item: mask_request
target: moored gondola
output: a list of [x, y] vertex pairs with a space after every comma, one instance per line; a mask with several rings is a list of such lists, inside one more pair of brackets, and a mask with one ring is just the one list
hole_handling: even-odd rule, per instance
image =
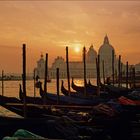
[[90, 95], [96, 95], [97, 93], [97, 88], [98, 90], [97, 86], [92, 86], [88, 84], [87, 83], [86, 81], [86, 87], [80, 86], [77, 86], [74, 82], [73, 77], [72, 80], [71, 87], [74, 88], [72, 89], [76, 91], [84, 94], [85, 88], [86, 88], [86, 93]]
[[18, 98], [14, 97], [9, 97], [0, 95], [0, 105], [2, 105], [6, 103], [20, 103], [21, 102]]
[[105, 85], [101, 83], [100, 84], [101, 88], [108, 92], [109, 94], [117, 98], [118, 97], [127, 95], [134, 90], [131, 89], [128, 89], [124, 87], [118, 87], [111, 85]]
[[61, 90], [62, 94], [64, 94], [66, 96], [70, 96], [79, 98], [84, 96], [82, 93], [73, 91], [70, 91], [70, 94], [69, 92], [64, 86], [64, 81], [62, 79]]
[[[76, 98], [71, 96], [67, 96], [59, 95], [59, 102], [61, 104], [77, 105], [85, 106], [86, 105], [95, 105], [101, 102], [105, 102], [109, 100], [107, 99], [97, 98], [99, 97], [92, 99], [93, 98], [88, 99], [84, 98], [86, 99], [82, 98]], [[45, 98], [46, 95], [46, 98], [49, 102], [49, 100], [52, 101], [57, 102], [58, 98], [58, 96], [56, 94], [48, 93], [49, 92], [45, 93], [44, 92], [42, 88], [42, 86], [40, 86], [40, 96], [43, 98]]]
[[100, 91], [100, 93], [101, 93], [99, 97], [96, 96], [98, 95], [89, 94], [86, 96], [82, 93], [74, 91], [70, 91], [70, 94], [69, 92], [64, 86], [64, 82], [62, 79], [61, 90], [62, 94], [66, 96], [69, 96], [77, 98], [82, 98], [91, 100], [99, 98], [105, 99], [109, 99], [110, 98], [108, 94], [106, 92]]
[[[39, 104], [43, 104], [43, 100], [42, 97], [35, 97], [25, 96], [22, 90], [21, 86], [20, 84], [19, 93], [19, 97], [22, 103], [24, 101], [24, 97], [25, 97], [26, 103]], [[52, 104], [52, 102], [48, 101], [47, 104]]]

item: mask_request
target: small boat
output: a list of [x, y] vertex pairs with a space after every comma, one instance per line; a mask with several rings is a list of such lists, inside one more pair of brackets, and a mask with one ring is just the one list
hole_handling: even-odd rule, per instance
[[[26, 103], [39, 104], [43, 104], [44, 102], [42, 97], [34, 97], [26, 96], [23, 92], [21, 87], [21, 83], [20, 85], [19, 92], [19, 97], [22, 103], [23, 101], [24, 103], [24, 98], [25, 96]], [[52, 102], [47, 101], [47, 104], [52, 104]], [[38, 86], [40, 87], [39, 84]]]
[[91, 84], [91, 81], [89, 79], [87, 86], [90, 88], [97, 89], [97, 86]]
[[128, 112], [132, 114], [130, 115], [135, 114], [139, 114], [140, 112], [140, 100], [134, 100], [127, 98], [129, 97], [122, 96], [118, 98], [118, 103], [120, 103], [123, 109], [126, 109], [124, 110]]
[[115, 97], [118, 97], [128, 95], [131, 91], [132, 93], [132, 89], [128, 89], [124, 87], [118, 87], [111, 85], [105, 85], [101, 83], [100, 84], [101, 88], [103, 89], [111, 95]]
[[20, 103], [21, 102], [18, 98], [14, 97], [9, 97], [0, 95], [0, 105], [4, 105], [6, 103]]
[[78, 97], [79, 99], [80, 95], [83, 96], [83, 94], [81, 93], [76, 92], [72, 91], [74, 92], [70, 91], [70, 95], [69, 96], [69, 92], [64, 86], [64, 81], [62, 80], [61, 88], [61, 92], [66, 96]]
[[86, 88], [86, 93], [90, 95], [91, 94], [92, 95], [96, 95], [98, 89], [97, 86], [90, 85], [86, 83], [86, 87], [85, 87], [81, 86], [77, 86], [74, 82], [73, 77], [72, 80], [71, 86], [73, 89], [74, 90], [81, 93], [84, 93], [85, 89]]
[[22, 102], [24, 102], [24, 98], [25, 96], [26, 103], [30, 103], [43, 104], [43, 102], [42, 98], [38, 97], [30, 97], [25, 95], [22, 90], [21, 85], [20, 83], [19, 92], [19, 97]]

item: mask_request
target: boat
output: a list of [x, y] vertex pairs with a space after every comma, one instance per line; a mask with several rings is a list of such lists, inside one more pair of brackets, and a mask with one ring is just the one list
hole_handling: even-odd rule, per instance
[[[88, 83], [86, 83], [86, 90], [87, 96], [92, 97], [96, 97], [97, 96], [98, 88], [97, 86], [91, 84], [90, 79]], [[72, 84], [71, 84], [73, 89], [77, 91], [79, 93], [85, 94], [84, 93], [84, 87], [82, 86], [77, 86], [74, 82], [72, 77]], [[108, 95], [108, 92], [104, 90], [104, 89], [100, 87], [100, 97], [105, 98], [112, 98], [112, 95], [111, 97], [109, 93]]]
[[61, 93], [62, 91], [63, 95], [67, 96], [78, 97], [78, 98], [83, 96], [83, 93], [82, 93], [78, 92], [80, 93], [74, 91], [70, 91], [70, 95], [69, 92], [64, 86], [64, 81], [62, 79], [61, 89]]
[[[32, 103], [32, 104], [44, 104], [44, 101], [42, 97], [30, 97], [30, 96], [27, 96], [23, 92], [21, 87], [21, 84], [19, 85], [20, 87], [19, 87], [19, 98], [21, 101], [23, 103], [24, 102], [24, 97], [26, 101], [26, 103]], [[47, 101], [47, 104], [51, 104], [55, 102], [50, 102], [50, 101]], [[38, 85], [39, 87], [41, 87]], [[39, 83], [38, 83], [39, 84]]]
[[[78, 128], [76, 124], [69, 120], [63, 117], [57, 117], [53, 116], [42, 118], [24, 118], [10, 117], [6, 117], [0, 116], [0, 128], [1, 132], [0, 139], [2, 139], [6, 136], [10, 136], [6, 138], [4, 138], [9, 140], [12, 139], [26, 139], [42, 140], [57, 139], [55, 140], [62, 139], [60, 140], [68, 139], [70, 136], [72, 140], [72, 136], [74, 140], [77, 136], [77, 140], [80, 134], [79, 130], [80, 130], [80, 125], [79, 128]], [[13, 138], [9, 137], [11, 136], [15, 136]], [[89, 137], [91, 135], [90, 133]], [[32, 134], [37, 134], [35, 135]], [[67, 123], [68, 121], [68, 125]]]
[[91, 81], [89, 79], [87, 86], [90, 88], [97, 89], [97, 86], [91, 84]]
[[99, 97], [90, 98], [86, 99], [88, 98], [76, 98], [72, 96], [68, 96], [62, 95], [57, 96], [57, 94], [47, 93], [49, 92], [45, 93], [44, 92], [42, 88], [42, 85], [40, 85], [40, 95], [43, 99], [46, 98], [46, 100], [51, 101], [57, 102], [59, 99], [59, 104], [72, 105], [82, 105], [80, 106], [84, 105], [82, 106], [89, 105], [95, 105], [99, 103], [108, 101], [108, 99], [104, 99]]
[[103, 89], [111, 95], [115, 97], [116, 98], [121, 96], [125, 96], [129, 94], [129, 93], [133, 91], [132, 89], [128, 89], [124, 87], [117, 87], [113, 85], [108, 85], [102, 84], [100, 81], [100, 85], [102, 89]]
[[96, 95], [98, 89], [97, 86], [93, 86], [86, 83], [86, 87], [81, 86], [77, 86], [74, 82], [73, 77], [72, 80], [71, 86], [73, 89], [74, 90], [78, 92], [83, 93], [85, 92], [85, 87], [86, 89], [86, 93], [90, 95]]
[[24, 101], [24, 97], [26, 101], [26, 103], [30, 103], [43, 104], [43, 102], [42, 98], [38, 97], [34, 97], [26, 96], [23, 92], [21, 87], [21, 83], [19, 86], [20, 86], [19, 89], [19, 98], [23, 103]]
[[4, 105], [6, 103], [20, 103], [21, 102], [18, 98], [14, 97], [9, 97], [0, 95], [0, 105]]
[[[83, 93], [76, 92], [72, 91], [74, 92], [70, 92], [70, 96], [73, 97], [80, 98], [89, 99], [93, 99], [91, 100], [95, 99], [99, 100], [97, 99], [105, 100], [109, 100], [115, 97], [113, 96], [107, 92], [103, 91], [100, 91], [100, 96], [92, 94], [88, 94], [86, 97]], [[69, 96], [69, 92], [68, 91], [64, 86], [64, 82], [62, 80], [61, 91], [65, 96]], [[90, 82], [89, 85], [91, 85], [92, 86]]]

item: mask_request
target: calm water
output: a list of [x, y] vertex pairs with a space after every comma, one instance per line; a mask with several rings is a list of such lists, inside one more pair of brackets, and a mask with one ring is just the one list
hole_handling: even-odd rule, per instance
[[[4, 94], [5, 96], [14, 97], [18, 97], [19, 91], [19, 84], [23, 83], [20, 81], [4, 81]], [[27, 88], [27, 95], [30, 96], [34, 96], [34, 84], [33, 80], [29, 80], [29, 82], [28, 80], [26, 84]], [[55, 79], [51, 79], [53, 80], [49, 83], [47, 83], [47, 88], [49, 93], [50, 92], [56, 94], [56, 81]], [[83, 85], [84, 83], [83, 84], [83, 79], [75, 79], [74, 82], [78, 85]], [[90, 79], [92, 84], [95, 84], [96, 86], [96, 79]], [[64, 85], [67, 89], [67, 79], [63, 79], [64, 81]], [[36, 96], [39, 96], [39, 89], [36, 88]], [[0, 95], [2, 92], [1, 83], [0, 86]], [[61, 92], [61, 79], [60, 81], [60, 94]]]

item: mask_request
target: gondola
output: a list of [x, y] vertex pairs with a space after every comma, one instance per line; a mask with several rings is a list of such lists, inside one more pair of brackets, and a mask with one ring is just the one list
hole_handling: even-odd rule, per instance
[[81, 93], [84, 93], [85, 89], [86, 88], [86, 93], [90, 95], [96, 95], [97, 91], [98, 87], [97, 89], [97, 86], [90, 85], [86, 83], [86, 87], [85, 87], [81, 86], [77, 86], [74, 82], [73, 77], [72, 80], [71, 86], [73, 89], [74, 90]]
[[[9, 137], [9, 138], [7, 137], [8, 140], [15, 139], [26, 139], [39, 140], [60, 139], [62, 140], [67, 139], [70, 137], [73, 137], [73, 139], [77, 137], [77, 140], [79, 135], [80, 135], [78, 130], [80, 130], [80, 126], [78, 127], [74, 122], [62, 117], [48, 116], [50, 117], [40, 118], [26, 118], [8, 117], [1, 117], [0, 115], [0, 128], [1, 132], [0, 139], [2, 139], [6, 136], [14, 136], [13, 138]], [[69, 122], [67, 125], [66, 122]], [[89, 137], [91, 135], [90, 133]], [[35, 135], [32, 135], [33, 134]]]
[[[51, 108], [47, 107], [45, 109], [45, 107], [33, 104], [26, 104], [26, 117], [29, 118], [40, 118], [44, 117], [44, 114], [46, 117], [46, 113], [47, 114], [51, 115], [52, 113]], [[24, 110], [25, 112], [24, 107], [25, 107], [24, 104], [20, 103], [14, 104], [16, 103], [12, 103], [10, 104], [6, 104], [2, 107], [4, 107], [9, 110], [19, 115], [24, 117], [24, 112], [25, 114]]]
[[[91, 84], [90, 79], [88, 83], [86, 83], [86, 90], [87, 96], [91, 97], [95, 97], [97, 95], [98, 87], [94, 85]], [[76, 90], [79, 94], [79, 92], [84, 94], [84, 87], [82, 86], [77, 86], [74, 82], [72, 77], [72, 84], [71, 85], [74, 90]], [[100, 97], [105, 98], [111, 98], [113, 97], [109, 94], [108, 94], [107, 90], [106, 92], [103, 88], [100, 88]]]
[[94, 105], [99, 104], [99, 103], [108, 101], [108, 99], [103, 99], [99, 97], [91, 98], [85, 99], [87, 98], [83, 99], [85, 98], [76, 98], [71, 96], [67, 96], [61, 95], [57, 96], [56, 94], [48, 93], [49, 92], [45, 93], [44, 92], [42, 89], [42, 85], [40, 88], [40, 96], [43, 98], [45, 98], [46, 95], [46, 99], [56, 102], [57, 102], [59, 98], [59, 102], [60, 104], [71, 105], [79, 105], [84, 106], [89, 105], [87, 106], [92, 105], [90, 106]]
[[30, 103], [43, 104], [43, 102], [42, 98], [38, 97], [35, 97], [25, 96], [23, 92], [21, 87], [21, 83], [19, 86], [20, 86], [19, 89], [19, 97], [22, 102], [24, 102], [24, 97], [25, 97], [26, 103]]
[[78, 97], [79, 98], [83, 96], [83, 94], [79, 92], [79, 93], [74, 91], [70, 91], [70, 94], [69, 92], [64, 86], [64, 81], [62, 79], [61, 90], [62, 94], [66, 96]]
[[[8, 102], [4, 104], [3, 103], [3, 107], [4, 107], [9, 110], [14, 112], [22, 116], [24, 116], [24, 97], [25, 99], [25, 100], [27, 112], [26, 112], [28, 117], [34, 118], [35, 117], [43, 117], [43, 114], [51, 114], [51, 112], [50, 108], [42, 108], [38, 105], [44, 104], [43, 99], [40, 97], [34, 97], [36, 98], [27, 96], [26, 97], [22, 90], [21, 88], [21, 84], [20, 86], [19, 91], [20, 102]], [[47, 104], [54, 104], [54, 101], [53, 103], [49, 101], [49, 103], [47, 100]]]
[[[24, 102], [24, 98], [25, 96], [26, 103], [39, 104], [43, 104], [44, 101], [43, 101], [42, 97], [32, 97], [24, 95], [23, 91], [22, 90], [21, 86], [20, 84], [19, 93], [19, 97], [22, 103]], [[47, 102], [47, 104], [51, 104], [53, 102]], [[39, 85], [38, 84], [38, 86], [39, 86]]]
[[95, 99], [99, 100], [97, 99], [106, 100], [112, 99], [112, 95], [111, 97], [110, 94], [106, 93], [108, 92], [100, 91], [100, 96], [95, 95], [91, 94], [87, 94], [87, 95], [86, 97], [83, 93], [77, 92], [72, 91], [74, 92], [70, 92], [70, 96], [68, 90], [64, 87], [64, 83], [62, 79], [61, 91], [65, 96], [69, 96], [77, 98], [81, 98], [93, 100], [94, 99]]
[[89, 80], [87, 85], [88, 87], [93, 89], [97, 89], [97, 86], [91, 84], [91, 81]]
[[0, 105], [2, 105], [6, 103], [20, 103], [21, 102], [18, 98], [14, 97], [9, 97], [0, 95]]
[[117, 98], [117, 97], [129, 95], [128, 94], [133, 91], [132, 89], [128, 89], [124, 87], [117, 87], [113, 85], [105, 85], [100, 82], [100, 84], [101, 88], [108, 92], [109, 94]]
[[0, 128], [1, 132], [0, 139], [1, 139], [5, 136], [11, 136], [19, 129], [20, 135], [23, 131], [24, 132], [24, 136], [26, 134], [24, 131], [25, 130], [29, 131], [38, 135], [52, 139], [79, 139], [79, 135], [81, 137], [86, 135], [87, 138], [88, 136], [88, 139], [96, 139], [94, 140], [107, 138], [111, 135], [114, 139], [116, 137], [119, 139], [123, 137], [124, 140], [128, 134], [129, 136], [129, 133], [124, 133], [124, 131], [127, 132], [129, 127], [126, 126], [127, 122], [125, 122], [126, 118], [124, 120], [118, 119], [113, 118], [113, 119], [103, 116], [103, 118], [99, 119], [99, 116], [95, 121], [94, 114], [93, 115], [93, 121], [95, 122], [87, 122], [84, 126], [84, 123], [79, 123], [78, 125], [78, 122], [74, 121], [68, 117], [62, 117], [50, 116], [43, 118], [14, 118], [4, 117], [0, 117]]

